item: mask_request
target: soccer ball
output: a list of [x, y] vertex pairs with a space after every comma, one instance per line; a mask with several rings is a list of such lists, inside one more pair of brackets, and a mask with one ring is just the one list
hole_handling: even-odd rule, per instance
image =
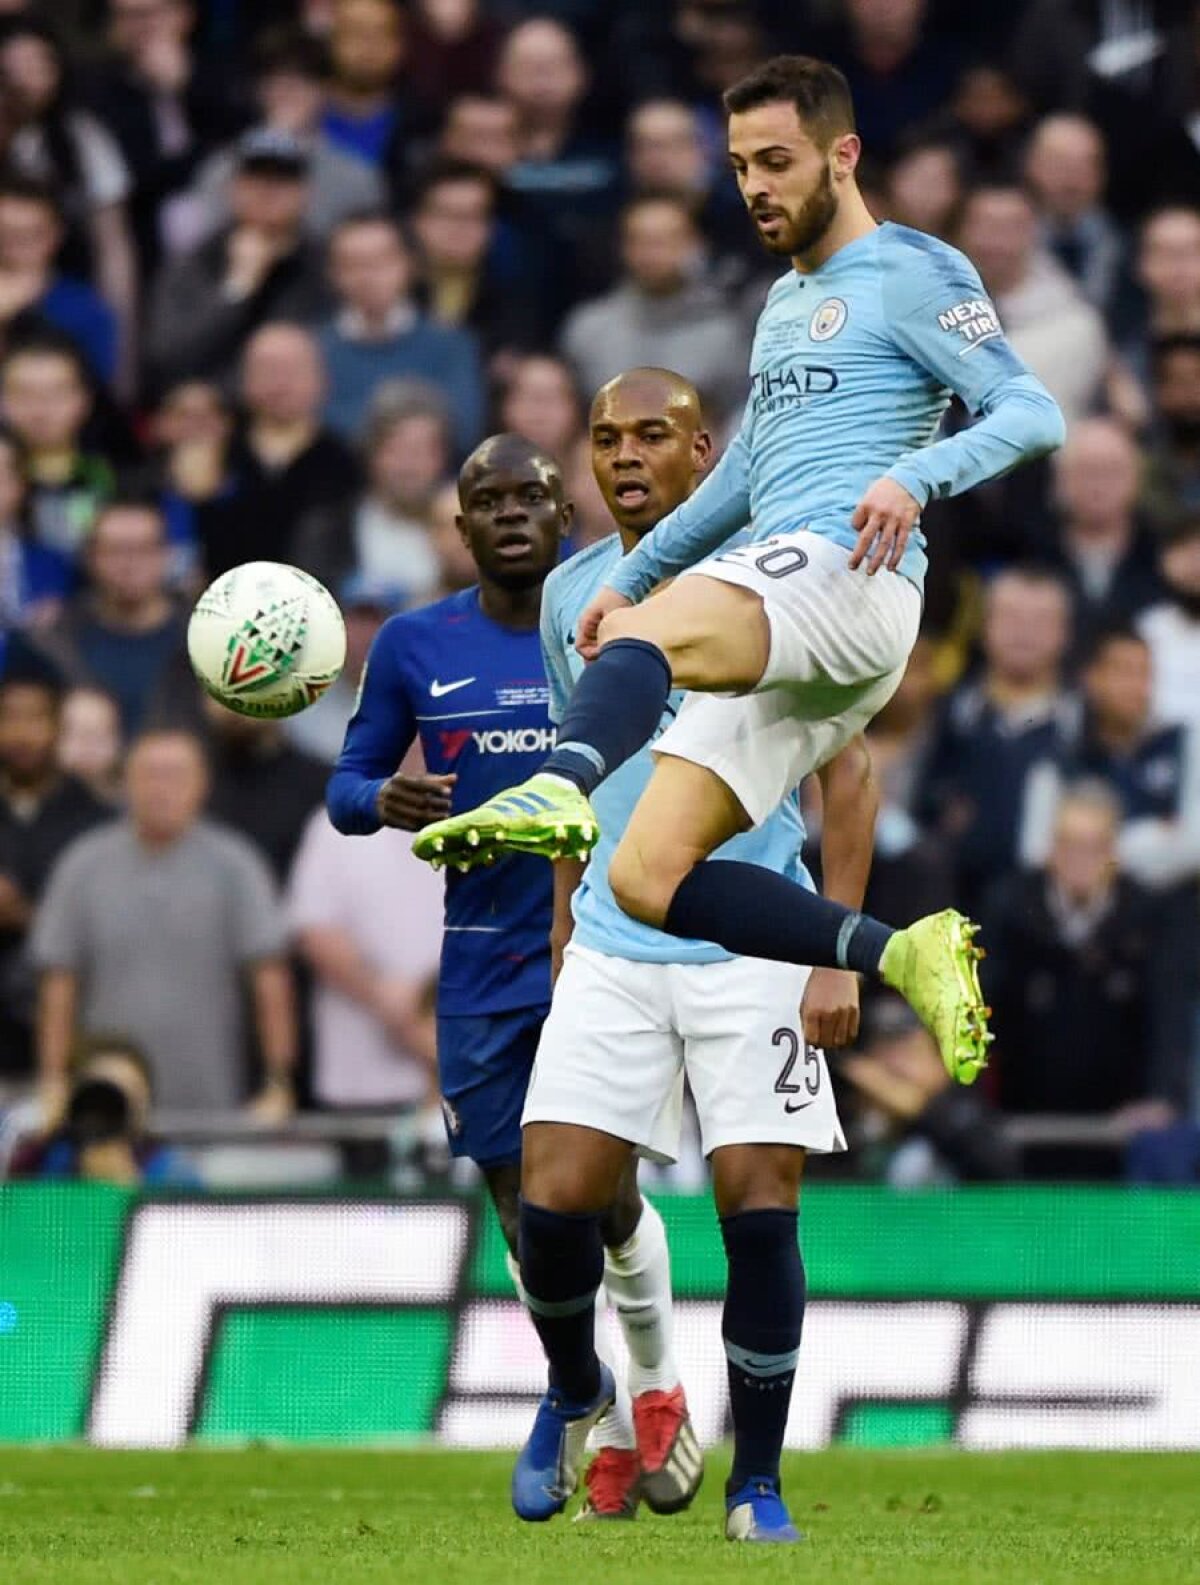
[[214, 699], [239, 714], [262, 718], [291, 717], [313, 704], [338, 677], [345, 661], [346, 637], [342, 615], [330, 592], [314, 577], [292, 565], [262, 561], [243, 564], [219, 576], [201, 595], [190, 618], [187, 637], [189, 658], [199, 682]]

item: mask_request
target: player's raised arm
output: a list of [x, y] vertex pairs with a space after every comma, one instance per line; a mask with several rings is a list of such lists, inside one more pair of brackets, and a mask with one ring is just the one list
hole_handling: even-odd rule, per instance
[[700, 561], [719, 548], [751, 519], [749, 450], [752, 406], [748, 405], [741, 425], [717, 466], [688, 499], [662, 519], [619, 564], [608, 586], [631, 603], [637, 603], [659, 584]]
[[[412, 821], [384, 817], [380, 807], [381, 794], [397, 779], [396, 773], [415, 736], [416, 724], [401, 665], [402, 643], [397, 619], [393, 618], [382, 627], [372, 644], [363, 673], [358, 703], [327, 789], [326, 804], [333, 825], [344, 834], [371, 834], [386, 824], [415, 829], [447, 812], [449, 793], [430, 788], [425, 802], [411, 811]], [[447, 778], [403, 778], [415, 784]]]
[[885, 312], [891, 334], [910, 356], [962, 399], [972, 413], [982, 415], [977, 423], [956, 435], [903, 455], [887, 474], [923, 507], [929, 501], [959, 494], [1061, 446], [1066, 432], [1059, 405], [1006, 341], [997, 314], [972, 263], [958, 251], [938, 242], [923, 251], [901, 242], [887, 261], [882, 284]]

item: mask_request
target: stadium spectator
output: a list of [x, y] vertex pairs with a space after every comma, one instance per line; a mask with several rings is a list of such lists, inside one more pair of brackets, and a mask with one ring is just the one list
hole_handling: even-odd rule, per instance
[[1167, 597], [1144, 613], [1136, 626], [1150, 647], [1153, 665], [1155, 718], [1161, 721], [1182, 723], [1200, 740], [1200, 516], [1183, 523], [1167, 542], [1160, 553], [1159, 565]]
[[43, 627], [54, 620], [77, 578], [70, 558], [38, 542], [33, 535], [28, 503], [29, 487], [25, 449], [14, 430], [0, 420], [0, 629], [21, 625]]
[[131, 179], [130, 214], [143, 274], [152, 274], [170, 237], [163, 237], [164, 205], [187, 185], [198, 161], [238, 130], [245, 120], [243, 98], [225, 63], [211, 65], [197, 56], [191, 40], [197, 12], [190, 0], [108, 0], [108, 57], [92, 75], [89, 98], [94, 110], [115, 140]]
[[[1046, 868], [1007, 878], [985, 920], [989, 956], [983, 969], [997, 1037], [993, 1059], [999, 1103], [1006, 1112], [1061, 1114], [1127, 1114], [1131, 1129], [1148, 1120], [1163, 1121], [1188, 1102], [1188, 979], [1178, 974], [1177, 954], [1166, 950], [1156, 900], [1120, 872], [1118, 858], [1119, 805], [1103, 785], [1083, 784], [1060, 800]], [[1084, 1153], [1055, 1150], [1039, 1155], [1042, 1170], [1061, 1176], [1078, 1175], [1090, 1165]], [[1144, 1102], [1158, 1103], [1148, 1114]]]
[[63, 268], [94, 282], [119, 320], [122, 340], [119, 362], [126, 394], [132, 394], [134, 325], [138, 307], [136, 255], [128, 216], [131, 176], [117, 145], [99, 121], [72, 103], [66, 87], [67, 60], [55, 32], [32, 16], [10, 15], [0, 19], [0, 75], [8, 121], [6, 155], [8, 163], [21, 174], [53, 185], [61, 196], [68, 225]]
[[290, 134], [259, 128], [245, 134], [238, 144], [236, 169], [230, 191], [231, 223], [190, 252], [166, 264], [159, 272], [150, 305], [146, 335], [147, 373], [157, 391], [190, 378], [229, 379], [244, 341], [268, 321], [282, 319], [306, 320], [318, 317], [327, 300], [320, 252], [304, 235], [304, 219], [309, 197], [309, 155], [304, 145]]
[[[1123, 817], [1119, 848], [1123, 869], [1141, 884], [1156, 891], [1177, 886], [1200, 875], [1200, 747], [1180, 725], [1156, 722], [1152, 714], [1153, 678], [1151, 653], [1145, 640], [1131, 628], [1114, 628], [1097, 637], [1083, 677], [1087, 710], [1083, 737], [1071, 766], [1072, 774], [1106, 783], [1120, 804]], [[1194, 921], [1196, 904], [1193, 896], [1188, 900]]]
[[1161, 533], [1167, 533], [1184, 518], [1200, 513], [1200, 332], [1163, 338], [1154, 344], [1152, 355], [1153, 421], [1146, 474], [1143, 486], [1143, 502]]
[[268, 862], [279, 884], [285, 883], [310, 814], [322, 805], [329, 770], [324, 763], [296, 749], [288, 740], [280, 722], [241, 716], [205, 696], [203, 703], [205, 723], [208, 729], [211, 790], [207, 808], [210, 817], [241, 833]]
[[476, 340], [468, 331], [440, 325], [423, 316], [413, 302], [414, 265], [397, 223], [385, 214], [355, 217], [339, 225], [330, 245], [330, 273], [339, 306], [320, 331], [320, 342], [328, 374], [327, 423], [349, 438], [358, 435], [375, 388], [383, 381], [410, 375], [427, 379], [442, 389], [453, 416], [456, 448], [463, 453], [475, 443], [482, 430], [482, 377]]
[[1103, 322], [1063, 269], [1038, 242], [1036, 213], [1029, 197], [1018, 187], [989, 186], [967, 193], [957, 242], [976, 265], [997, 308], [1010, 343], [1048, 387], [1070, 422], [1089, 413], [1100, 397], [1108, 362], [1108, 344]]
[[[241, 391], [244, 419], [230, 452], [231, 487], [208, 502], [200, 519], [206, 570], [210, 577], [246, 561], [260, 559], [307, 563], [322, 547], [311, 543], [330, 509], [343, 503], [358, 488], [359, 472], [354, 457], [342, 441], [322, 425], [320, 416], [325, 396], [324, 370], [315, 337], [295, 325], [273, 324], [258, 330], [246, 344], [242, 365]], [[308, 546], [303, 545], [306, 522], [315, 526]]]
[[952, 98], [944, 114], [935, 117], [925, 130], [951, 141], [970, 184], [1009, 183], [1019, 168], [1020, 155], [1032, 128], [1033, 117], [1030, 102], [1019, 83], [1004, 67], [986, 60], [978, 60], [963, 71], [957, 81]]
[[[298, 29], [282, 28], [264, 34], [255, 49], [254, 87], [260, 127], [295, 138], [309, 153], [308, 199], [303, 219], [305, 230], [317, 239], [327, 239], [340, 221], [355, 213], [383, 206], [387, 197], [386, 185], [378, 170], [336, 144], [322, 124], [331, 67], [324, 44]], [[229, 222], [229, 190], [236, 171], [236, 147], [216, 151], [196, 172], [194, 183], [172, 208], [169, 224], [174, 247], [179, 236], [191, 237], [193, 244]]]
[[153, 1137], [148, 1130], [154, 1094], [152, 1069], [138, 1045], [120, 1036], [98, 1036], [81, 1042], [72, 1056], [70, 1089], [62, 1124], [45, 1135], [18, 1142], [8, 1173], [13, 1179], [76, 1180], [155, 1188], [199, 1188], [201, 1183], [187, 1156]]
[[418, 254], [419, 298], [425, 311], [437, 324], [467, 329], [474, 334], [485, 356], [533, 345], [537, 341], [539, 310], [518, 270], [511, 266], [503, 271], [497, 268], [496, 229], [497, 188], [493, 177], [484, 168], [442, 163], [433, 166], [423, 177], [409, 222]]
[[286, 936], [275, 888], [262, 857], [241, 837], [201, 817], [209, 783], [202, 750], [195, 737], [177, 731], [144, 735], [130, 751], [126, 776], [129, 815], [69, 845], [56, 865], [35, 920], [31, 955], [39, 970], [38, 1061], [44, 1107], [53, 1116], [64, 1102], [73, 1039], [113, 1028], [125, 1030], [142, 1046], [151, 1065], [158, 1102], [165, 1108], [229, 1109], [246, 1093], [241, 1068], [244, 993], [248, 982], [255, 1032], [267, 1075], [254, 1107], [266, 1116], [281, 1117], [291, 1110], [296, 1034], [291, 980], [282, 956]]
[[70, 559], [76, 558], [103, 503], [112, 495], [115, 483], [113, 469], [103, 455], [85, 449], [85, 429], [93, 407], [88, 375], [74, 341], [48, 332], [13, 346], [0, 364], [0, 409], [25, 449], [29, 480], [29, 515], [36, 542]]
[[888, 171], [886, 185], [889, 218], [896, 222], [924, 231], [949, 241], [955, 232], [963, 195], [963, 180], [959, 158], [951, 142], [930, 137], [912, 139], [901, 147]]
[[1134, 512], [1139, 488], [1140, 454], [1124, 428], [1109, 418], [1081, 420], [1069, 433], [1064, 447], [1056, 456], [1056, 497], [1060, 515], [1054, 561], [1072, 591], [1074, 610], [1073, 628], [1076, 654], [1085, 651], [1099, 630], [1129, 623], [1161, 596], [1155, 546], [1147, 529]]
[[411, 836], [398, 831], [383, 831], [367, 842], [338, 834], [322, 808], [309, 821], [292, 875], [288, 904], [289, 921], [300, 956], [313, 974], [313, 1091], [324, 1107], [394, 1107], [426, 1104], [436, 1093], [435, 1029], [423, 1010], [423, 992], [437, 971], [441, 945], [442, 884], [411, 855]]
[[220, 500], [234, 487], [229, 465], [234, 420], [227, 400], [218, 386], [204, 381], [186, 381], [168, 390], [149, 420], [146, 434], [153, 450], [143, 472], [146, 489], [157, 496], [166, 521], [171, 557], [171, 585], [189, 590], [199, 583], [209, 503]]
[[413, 83], [419, 84], [423, 102], [439, 107], [460, 94], [485, 93], [491, 85], [495, 59], [502, 39], [500, 24], [490, 12], [495, 8], [473, 0], [414, 0], [410, 14], [411, 30], [410, 72]]
[[1058, 769], [1075, 745], [1079, 715], [1078, 701], [1064, 690], [1062, 668], [1070, 637], [1070, 595], [1057, 575], [1034, 568], [1018, 568], [998, 573], [986, 593], [982, 675], [956, 688], [943, 703], [916, 797], [917, 818], [939, 834], [956, 867], [956, 899], [970, 912], [1005, 873], [1042, 857]]
[[16, 175], [0, 176], [0, 325], [7, 339], [18, 338], [30, 328], [52, 327], [74, 340], [97, 378], [110, 383], [116, 374], [118, 345], [117, 319], [112, 310], [88, 283], [59, 273], [55, 262], [64, 237], [63, 216], [53, 191], [40, 182]]
[[502, 395], [499, 416], [500, 425], [505, 431], [519, 434], [564, 465], [584, 430], [583, 408], [573, 375], [564, 362], [550, 355], [534, 354], [517, 361], [513, 366]]
[[[1148, 404], [1151, 385], [1151, 348], [1155, 339], [1200, 333], [1200, 208], [1174, 205], [1154, 210], [1141, 225], [1136, 255], [1135, 276], [1143, 297], [1134, 324], [1125, 330], [1120, 347], [1122, 358], [1140, 384]], [[1139, 410], [1138, 419], [1143, 422], [1147, 412]]]
[[700, 117], [695, 107], [680, 100], [659, 99], [640, 104], [630, 115], [627, 127], [626, 154], [629, 182], [635, 195], [670, 194], [686, 202], [696, 217], [699, 228], [711, 241], [718, 258], [735, 257], [760, 270], [762, 260], [740, 196], [723, 162], [714, 167]]
[[27, 936], [35, 910], [57, 858], [73, 839], [105, 818], [105, 809], [79, 781], [61, 771], [55, 759], [62, 697], [57, 686], [49, 680], [17, 677], [0, 682], [0, 1075], [27, 1078], [33, 1073], [34, 982], [26, 954]]
[[1120, 279], [1123, 251], [1119, 230], [1103, 204], [1107, 174], [1105, 144], [1097, 127], [1083, 116], [1060, 113], [1045, 117], [1035, 129], [1026, 155], [1025, 176], [1039, 211], [1041, 241], [1092, 305], [1105, 314], [1111, 309]]
[[73, 685], [96, 685], [117, 699], [124, 736], [128, 739], [141, 729], [148, 704], [172, 656], [184, 644], [185, 616], [168, 591], [169, 559], [163, 515], [154, 503], [118, 498], [101, 508], [84, 552], [89, 585], [39, 638], [40, 647]]
[[431, 542], [438, 558], [439, 580], [433, 598], [440, 599], [471, 586], [477, 580], [477, 570], [458, 527], [459, 505], [456, 482], [450, 480], [435, 493], [430, 509], [430, 524]]
[[332, 76], [321, 128], [335, 147], [377, 169], [392, 181], [402, 169], [404, 141], [418, 128], [419, 118], [405, 69], [409, 53], [409, 25], [407, 13], [396, 0], [335, 0], [329, 37]]
[[348, 723], [356, 707], [359, 682], [372, 641], [385, 620], [408, 603], [405, 589], [354, 573], [336, 590], [346, 624], [347, 647], [345, 664], [339, 678], [312, 707], [286, 721], [283, 727], [293, 747], [330, 766], [340, 753]]
[[463, 94], [452, 100], [447, 108], [438, 143], [438, 153], [443, 158], [488, 170], [497, 180], [503, 182], [518, 159], [518, 118], [516, 106], [507, 99], [479, 94]]
[[704, 243], [685, 201], [669, 197], [643, 197], [628, 204], [621, 216], [621, 252], [624, 275], [614, 292], [574, 309], [562, 329], [561, 348], [583, 390], [595, 390], [617, 374], [640, 363], [676, 370], [699, 389], [715, 422], [726, 420], [747, 393], [747, 343], [740, 321], [710, 278]]
[[103, 806], [116, 807], [122, 795], [123, 767], [121, 716], [116, 698], [101, 689], [86, 685], [70, 689], [63, 697], [57, 751], [58, 767], [82, 783]]

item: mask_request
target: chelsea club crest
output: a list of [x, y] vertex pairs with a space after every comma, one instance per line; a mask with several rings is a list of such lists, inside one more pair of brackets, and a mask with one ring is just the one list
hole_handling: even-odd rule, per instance
[[845, 302], [838, 298], [829, 298], [820, 303], [813, 312], [809, 325], [809, 336], [814, 343], [827, 341], [837, 335], [844, 326], [847, 316], [847, 308]]

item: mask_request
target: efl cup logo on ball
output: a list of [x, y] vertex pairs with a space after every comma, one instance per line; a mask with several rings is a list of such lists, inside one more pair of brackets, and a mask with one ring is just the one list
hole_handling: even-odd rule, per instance
[[315, 577], [287, 564], [256, 562], [236, 567], [213, 582], [196, 603], [188, 628], [188, 654], [198, 679], [209, 694], [231, 710], [252, 717], [279, 718], [293, 715], [313, 704], [339, 676], [345, 659], [345, 629], [340, 611], [328, 590]]

